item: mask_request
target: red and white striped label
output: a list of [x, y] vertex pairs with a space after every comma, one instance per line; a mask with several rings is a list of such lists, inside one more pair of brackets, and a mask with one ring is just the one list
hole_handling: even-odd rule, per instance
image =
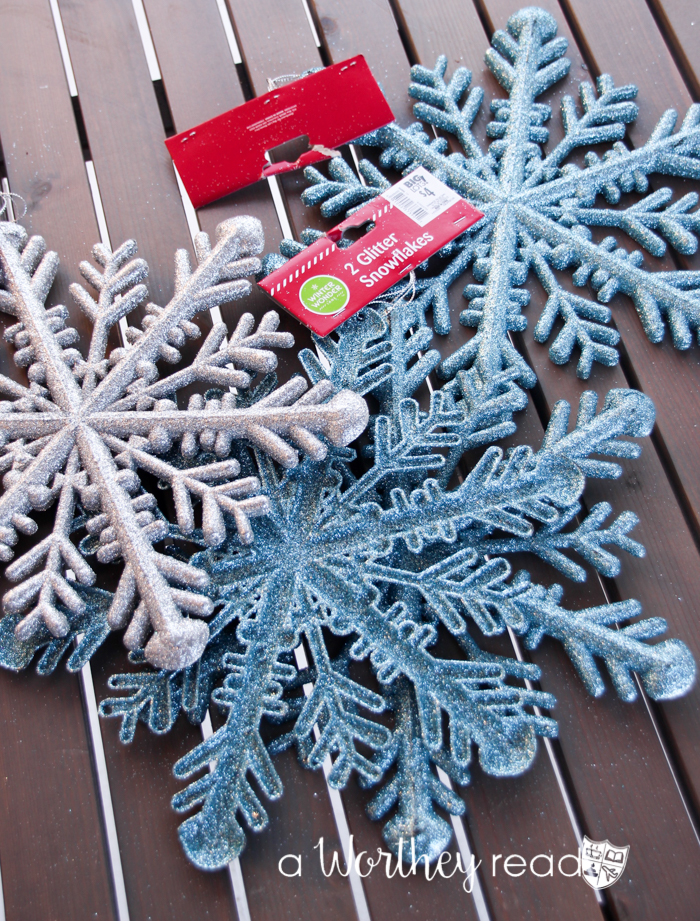
[[[320, 336], [325, 336], [347, 319], [387, 290], [432, 255], [479, 220], [483, 214], [420, 166], [400, 182], [358, 211], [259, 283], [274, 300]], [[347, 247], [337, 247], [345, 231], [370, 223], [374, 225], [365, 235]]]

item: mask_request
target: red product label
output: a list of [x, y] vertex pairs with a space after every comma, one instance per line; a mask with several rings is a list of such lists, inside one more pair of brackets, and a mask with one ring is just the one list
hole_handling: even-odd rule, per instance
[[[198, 208], [270, 175], [300, 168], [336, 155], [336, 148], [392, 121], [394, 116], [363, 56], [359, 55], [278, 88], [169, 139], [165, 143], [194, 206]], [[266, 152], [284, 143], [308, 135], [310, 148], [294, 162], [268, 163]]]
[[[441, 248], [479, 220], [483, 214], [420, 166], [408, 176], [358, 211], [259, 283], [272, 298], [318, 335], [325, 336], [401, 279]], [[375, 223], [373, 228], [348, 248], [337, 248], [338, 243], [347, 229], [360, 227], [369, 222]]]

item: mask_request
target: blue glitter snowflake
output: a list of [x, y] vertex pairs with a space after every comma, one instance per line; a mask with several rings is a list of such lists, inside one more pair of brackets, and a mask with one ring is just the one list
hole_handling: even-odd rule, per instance
[[[246, 827], [259, 832], [268, 822], [262, 799], [283, 794], [272, 756], [294, 745], [304, 766], [317, 769], [330, 757], [329, 783], [342, 789], [355, 771], [363, 786], [377, 788], [367, 812], [386, 821], [384, 837], [395, 854], [411, 838], [417, 853], [433, 861], [450, 841], [451, 827], [440, 812], [461, 814], [465, 805], [436, 770], [465, 785], [474, 756], [487, 773], [502, 777], [525, 772], [535, 757], [537, 736], [554, 736], [553, 697], [531, 687], [541, 674], [536, 665], [484, 651], [484, 638], [512, 631], [531, 650], [547, 635], [560, 642], [592, 695], [604, 692], [603, 669], [625, 701], [637, 697], [635, 674], [652, 699], [676, 698], [692, 686], [696, 668], [686, 645], [675, 639], [650, 644], [667, 626], [658, 616], [640, 620], [640, 604], [631, 600], [573, 612], [563, 604], [561, 586], [536, 584], [524, 570], [513, 573], [508, 555], [530, 553], [575, 582], [586, 579], [585, 564], [612, 578], [620, 572], [619, 549], [641, 557], [644, 548], [629, 536], [638, 519], [628, 511], [614, 518], [607, 502], [583, 510], [585, 477], [615, 478], [623, 472], [615, 459], [635, 459], [641, 449], [625, 437], [646, 437], [653, 427], [654, 405], [637, 391], [613, 390], [600, 405], [594, 392], [583, 393], [574, 424], [566, 402], [556, 403], [542, 446], [503, 450], [492, 443], [514, 433], [513, 414], [524, 407], [534, 376], [509, 339], [508, 332], [523, 329], [527, 292], [521, 288], [531, 267], [550, 295], [534, 334], [546, 340], [558, 318], [564, 323], [550, 350], [555, 361], [566, 361], [579, 343], [579, 373], [586, 377], [593, 361], [617, 361], [608, 308], [562, 288], [554, 271], [572, 264], [576, 283], [591, 280], [603, 302], [620, 290], [632, 295], [653, 340], [668, 322], [677, 344], [686, 347], [697, 325], [698, 281], [691, 273], [649, 273], [611, 241], [593, 245], [587, 225], [616, 225], [655, 253], [668, 241], [683, 252], [693, 248], [698, 225], [689, 196], [670, 207], [664, 192], [622, 211], [593, 209], [598, 192], [614, 203], [623, 191], [644, 191], [651, 172], [700, 175], [700, 117], [694, 108], [677, 134], [666, 116], [645, 148], [630, 152], [619, 143], [636, 111], [631, 86], [616, 90], [608, 78], [582, 90], [583, 116], [565, 100], [566, 138], [543, 158], [549, 109], [534, 100], [568, 70], [553, 18], [539, 10], [524, 10], [509, 21], [509, 34], [497, 33], [487, 60], [510, 97], [493, 104], [492, 144], [485, 154], [470, 131], [482, 100], [462, 68], [445, 84], [443, 59], [434, 70], [413, 68], [417, 117], [455, 135], [465, 153], [447, 155], [444, 140], [430, 140], [422, 128], [390, 125], [362, 141], [383, 147], [382, 165], [407, 170], [421, 163], [475, 202], [486, 216], [474, 230], [446, 248], [440, 273], [419, 275], [416, 294], [371, 305], [299, 357], [314, 385], [366, 396], [374, 412], [366, 438], [352, 448], [332, 445], [289, 470], [254, 444], [236, 441], [230, 449], [242, 476], [258, 480], [268, 514], [250, 519], [250, 540], [244, 542], [230, 523], [215, 546], [195, 527], [187, 536], [203, 550], [182, 562], [203, 572], [212, 608], [208, 643], [198, 661], [179, 671], [149, 669], [113, 677], [111, 686], [128, 693], [102, 702], [102, 713], [122, 719], [121, 738], [129, 742], [140, 722], [165, 733], [181, 712], [199, 724], [212, 701], [226, 718], [213, 734], [175, 765], [175, 774], [190, 783], [173, 801], [177, 811], [197, 810], [179, 829], [186, 854], [199, 868], [217, 869], [242, 852]], [[312, 169], [306, 199], [330, 216], [363, 203], [389, 184], [378, 170], [363, 162], [364, 186], [341, 160], [333, 160], [330, 181]], [[432, 335], [450, 330], [447, 289], [472, 264], [477, 282], [465, 291], [470, 303], [460, 320], [478, 330], [467, 344], [442, 361]], [[605, 141], [616, 142], [610, 155], [583, 168], [561, 165], [572, 149]], [[271, 393], [269, 380], [248, 395], [251, 407]], [[108, 611], [110, 600], [95, 596], [94, 610]], [[283, 253], [293, 255], [302, 245], [287, 242]], [[482, 454], [468, 467], [466, 451]], [[178, 561], [177, 543], [167, 550]]]
[[[534, 385], [536, 376], [510, 342], [509, 331], [523, 331], [528, 323], [522, 313], [531, 296], [522, 284], [534, 273], [548, 296], [533, 332], [541, 344], [553, 338], [549, 353], [553, 362], [564, 365], [578, 347], [578, 375], [586, 380], [594, 363], [617, 364], [618, 332], [610, 326], [611, 312], [606, 306], [618, 291], [631, 297], [651, 342], [661, 341], [667, 324], [677, 348], [688, 348], [700, 329], [700, 275], [689, 271], [651, 272], [644, 268], [641, 250], [628, 251], [612, 236], [595, 243], [590, 227], [618, 229], [654, 256], [662, 256], [668, 243], [682, 255], [696, 252], [700, 212], [692, 211], [699, 197], [693, 192], [672, 203], [671, 189], [649, 190], [649, 179], [655, 174], [700, 179], [700, 105], [691, 106], [680, 128], [676, 130], [677, 112], [667, 110], [645, 144], [631, 151], [624, 143], [626, 128], [637, 116], [635, 85], [616, 87], [608, 74], [598, 78], [597, 93], [591, 83], [580, 83], [581, 112], [569, 95], [561, 100], [564, 138], [545, 154], [551, 107], [536, 100], [569, 72], [566, 38], [556, 36], [556, 20], [542, 9], [527, 8], [510, 17], [506, 31], [496, 31], [485, 61], [508, 97], [492, 100], [489, 149], [482, 148], [471, 128], [482, 107], [484, 91], [471, 85], [471, 71], [460, 67], [446, 83], [447, 58], [440, 57], [435, 68], [413, 67], [409, 94], [418, 101], [413, 110], [420, 121], [405, 129], [394, 123], [360, 139], [361, 144], [380, 147], [380, 165], [407, 173], [421, 164], [473, 203], [486, 215], [478, 226], [442, 251], [449, 261], [443, 271], [418, 280], [418, 303], [423, 311], [432, 307], [434, 331], [445, 335], [451, 328], [446, 289], [471, 265], [475, 281], [463, 290], [469, 304], [459, 317], [462, 324], [476, 329], [475, 336], [441, 363], [437, 373], [448, 380], [461, 369], [468, 370], [473, 387], [489, 395], [499, 390], [504, 374], [526, 389]], [[302, 194], [306, 204], [321, 204], [321, 213], [328, 218], [365, 203], [389, 186], [389, 181], [367, 161], [360, 162], [361, 182], [343, 159], [333, 159], [329, 165], [330, 180], [311, 167], [305, 173], [313, 186]], [[598, 300], [571, 292], [558, 280], [557, 271], [572, 268], [574, 286], [592, 285]], [[614, 206], [627, 192], [641, 193], [638, 201], [620, 208], [595, 207], [598, 195]], [[453, 137], [462, 151], [450, 154], [447, 139], [426, 133], [425, 124]], [[587, 149], [584, 167], [570, 161], [571, 153]], [[601, 144], [613, 145], [602, 158], [589, 148]]]

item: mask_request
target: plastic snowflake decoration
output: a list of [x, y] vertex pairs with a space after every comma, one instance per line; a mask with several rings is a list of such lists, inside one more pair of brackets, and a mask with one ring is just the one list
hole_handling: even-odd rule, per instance
[[[557, 404], [541, 450], [489, 448], [459, 485], [451, 485], [464, 450], [496, 440], [504, 430], [500, 400], [474, 399], [466, 372], [431, 395], [424, 410], [412, 396], [435, 365], [429, 330], [420, 326], [420, 307], [402, 303], [389, 312], [367, 308], [318, 345], [320, 357], [306, 349], [300, 356], [312, 380], [373, 395], [378, 401], [365, 473], [355, 475], [352, 450], [331, 450], [323, 462], [309, 459], [286, 473], [259, 450], [238, 449], [242, 470], [259, 478], [270, 514], [250, 521], [255, 540], [246, 547], [231, 528], [225, 542], [190, 559], [210, 577], [209, 595], [219, 609], [210, 625], [212, 640], [197, 665], [182, 672], [163, 671], [114, 676], [111, 687], [133, 692], [103, 702], [101, 713], [122, 718], [122, 740], [130, 741], [140, 719], [160, 733], [170, 728], [182, 708], [195, 723], [203, 719], [210, 699], [228, 715], [225, 724], [174, 767], [180, 778], [206, 771], [173, 800], [176, 810], [202, 809], [179, 829], [186, 854], [202, 869], [222, 867], [244, 848], [243, 823], [258, 831], [267, 825], [267, 814], [252, 783], [273, 800], [283, 792], [271, 755], [293, 744], [307, 767], [318, 768], [332, 755], [331, 784], [342, 788], [355, 770], [364, 786], [383, 784], [368, 810], [377, 819], [395, 809], [384, 834], [394, 853], [413, 837], [418, 853], [434, 860], [449, 842], [451, 829], [434, 806], [461, 814], [464, 803], [434, 772], [438, 765], [457, 783], [467, 783], [474, 748], [485, 771], [498, 776], [522, 773], [534, 759], [537, 735], [555, 735], [557, 725], [539, 709], [553, 707], [553, 697], [521, 685], [540, 676], [536, 666], [483, 652], [477, 638], [513, 630], [533, 649], [546, 634], [560, 640], [592, 694], [602, 694], [605, 686], [594, 657], [602, 659], [620, 696], [631, 701], [637, 694], [633, 671], [656, 700], [685, 694], [695, 677], [693, 658], [680, 640], [645, 643], [665, 630], [665, 621], [656, 617], [620, 626], [641, 612], [638, 602], [627, 601], [576, 612], [563, 607], [561, 587], [533, 584], [525, 571], [513, 576], [504, 553], [533, 553], [575, 580], [585, 579], [585, 570], [570, 555], [577, 554], [605, 575], [615, 576], [620, 565], [610, 546], [641, 555], [644, 549], [628, 536], [637, 518], [629, 512], [606, 524], [612, 508], [603, 502], [579, 519], [585, 476], [616, 477], [620, 466], [590, 454], [634, 458], [640, 449], [619, 436], [649, 434], [654, 420], [653, 404], [638, 391], [612, 391], [598, 412], [595, 393], [583, 395], [575, 427], [568, 433], [569, 405]], [[435, 655], [430, 648], [445, 630], [463, 650], [458, 659]], [[367, 688], [352, 662], [368, 659], [378, 680], [378, 690]], [[287, 724], [287, 729], [266, 745], [261, 723]], [[394, 712], [391, 729], [372, 716], [385, 710]], [[443, 717], [448, 716], [449, 739], [443, 733]]]
[[[557, 726], [546, 713], [555, 700], [524, 683], [540, 676], [535, 665], [484, 652], [478, 638], [511, 631], [533, 649], [545, 635], [561, 642], [591, 694], [603, 693], [602, 662], [622, 699], [635, 699], [635, 674], [655, 700], [683, 695], [693, 683], [696, 668], [688, 649], [678, 640], [647, 643], [666, 629], [662, 618], [637, 619], [641, 607], [633, 600], [575, 612], [562, 605], [562, 587], [533, 584], [526, 572], [512, 573], [507, 554], [533, 553], [573, 580], [586, 579], [576, 555], [608, 577], [620, 572], [614, 547], [642, 556], [643, 548], [628, 536], [637, 518], [628, 512], [609, 522], [611, 507], [603, 502], [584, 514], [580, 500], [586, 476], [617, 477], [622, 468], [604, 457], [635, 458], [640, 449], [621, 436], [646, 436], [654, 425], [652, 402], [635, 391], [611, 391], [600, 408], [595, 393], [584, 394], [570, 432], [568, 403], [557, 403], [541, 449], [488, 447], [471, 471], [458, 467], [464, 454], [515, 432], [514, 417], [535, 377], [509, 341], [508, 331], [522, 328], [527, 294], [520, 286], [532, 267], [551, 295], [535, 334], [546, 337], [558, 316], [565, 324], [552, 349], [555, 360], [566, 360], [577, 341], [581, 348], [580, 374], [587, 374], [594, 359], [614, 363], [616, 333], [605, 326], [608, 309], [562, 289], [552, 269], [576, 263], [575, 281], [592, 279], [602, 300], [619, 288], [636, 297], [647, 323], [664, 313], [680, 345], [698, 304], [691, 277], [676, 273], [652, 276], [609, 242], [594, 246], [584, 223], [615, 223], [658, 250], [665, 236], [682, 249], [694, 244], [690, 199], [662, 212], [659, 194], [625, 213], [592, 209], [598, 190], [614, 201], [626, 189], [643, 189], [651, 169], [690, 173], [698, 169], [696, 113], [675, 136], [668, 116], [643, 152], [616, 146], [610, 156], [581, 170], [560, 164], [575, 147], [619, 139], [635, 111], [632, 88], [616, 89], [604, 78], [599, 99], [585, 87], [582, 118], [565, 102], [567, 139], [543, 160], [539, 146], [546, 138], [547, 108], [534, 100], [568, 69], [552, 17], [530, 9], [510, 19], [510, 36], [498, 32], [489, 61], [511, 98], [495, 104], [491, 149], [483, 154], [470, 131], [483, 95], [474, 89], [460, 108], [470, 75], [461, 69], [446, 86], [443, 67], [413, 69], [418, 116], [457, 135], [466, 153], [445, 156], [445, 141], [430, 141], [419, 125], [405, 131], [393, 124], [362, 141], [383, 146], [383, 165], [409, 170], [421, 163], [475, 202], [486, 215], [480, 225], [443, 251], [447, 267], [419, 278], [417, 298], [369, 307], [300, 356], [312, 381], [370, 396], [376, 410], [363, 451], [336, 450], [285, 473], [258, 449], [238, 448], [242, 471], [259, 479], [270, 513], [250, 521], [255, 540], [246, 547], [230, 527], [225, 542], [190, 559], [210, 580], [209, 596], [217, 607], [209, 644], [197, 665], [180, 672], [162, 670], [114, 676], [112, 686], [132, 693], [103, 702], [102, 713], [122, 718], [122, 739], [130, 740], [140, 719], [163, 733], [182, 711], [199, 723], [211, 699], [226, 715], [226, 723], [174, 767], [177, 777], [194, 779], [173, 801], [179, 811], [198, 809], [179, 829], [186, 854], [201, 868], [221, 868], [245, 847], [244, 826], [260, 831], [268, 822], [260, 794], [273, 799], [283, 792], [271, 755], [293, 744], [306, 767], [318, 768], [331, 757], [330, 784], [343, 788], [354, 770], [365, 787], [379, 787], [367, 810], [374, 819], [388, 817], [384, 837], [395, 854], [413, 838], [417, 853], [435, 860], [452, 834], [436, 806], [458, 815], [464, 804], [439, 778], [438, 766], [457, 784], [466, 784], [475, 750], [484, 771], [499, 776], [518, 774], [532, 764], [538, 735], [554, 735]], [[313, 185], [303, 196], [329, 216], [361, 204], [390, 184], [376, 169], [363, 162], [364, 186], [341, 160], [332, 160], [330, 181], [308, 169]], [[447, 287], [473, 262], [480, 285], [466, 289], [471, 303], [461, 320], [479, 328], [468, 345], [441, 361], [425, 314], [431, 305], [435, 332], [448, 331]], [[440, 634], [449, 634], [462, 655], [438, 654], [432, 648]], [[429, 392], [424, 383], [436, 368], [448, 382]], [[357, 661], [369, 662], [377, 681], [370, 689]], [[282, 725], [273, 742], [264, 742], [263, 723]], [[291, 256], [303, 247], [286, 240], [282, 252]], [[374, 716], [389, 710], [390, 723]]]
[[[418, 302], [424, 311], [432, 306], [434, 331], [445, 335], [451, 328], [446, 289], [472, 264], [476, 282], [463, 291], [470, 304], [460, 317], [461, 324], [478, 330], [471, 340], [443, 361], [437, 372], [447, 379], [468, 368], [473, 386], [488, 395], [502, 391], [504, 378], [530, 388], [536, 376], [510, 342], [508, 333], [527, 326], [522, 310], [531, 297], [522, 285], [533, 272], [547, 293], [546, 305], [533, 330], [536, 341], [545, 343], [559, 320], [562, 325], [549, 350], [554, 363], [565, 364], [579, 346], [578, 375], [587, 379], [594, 361], [609, 365], [617, 363], [618, 332], [608, 325], [612, 314], [606, 305], [618, 291], [631, 297], [651, 342], [661, 341], [667, 323], [677, 348], [688, 348], [700, 330], [700, 287], [696, 272], [650, 272], [644, 268], [641, 250], [628, 252], [611, 236], [594, 243], [590, 227], [617, 228], [655, 256], [663, 255], [668, 241], [679, 253], [695, 253], [700, 220], [695, 192], [673, 203], [670, 189], [649, 192], [649, 178], [654, 174], [700, 178], [700, 105], [692, 105], [678, 132], [676, 111], [666, 111], [645, 145], [631, 151], [623, 142], [627, 125], [637, 117], [636, 86], [616, 87], [608, 74], [597, 80], [598, 95], [590, 83], [580, 83], [581, 113], [570, 96], [561, 99], [564, 138], [545, 155], [551, 109], [536, 99], [568, 73], [567, 40], [556, 36], [556, 20], [542, 9], [527, 8], [511, 16], [506, 31], [495, 32], [485, 63], [509, 96], [490, 103], [494, 119], [486, 128], [492, 144], [485, 151], [471, 130], [485, 96], [480, 88], [470, 88], [471, 72], [462, 67], [445, 83], [446, 57], [440, 57], [434, 70], [414, 65], [408, 93], [418, 101], [413, 110], [421, 121], [453, 136], [464, 152], [449, 153], [446, 139], [429, 136], [419, 122], [405, 130], [394, 123], [360, 139], [360, 143], [381, 147], [380, 164], [408, 173], [421, 164], [468, 199], [486, 215], [479, 225], [442, 251], [449, 260], [443, 272], [418, 281]], [[305, 173], [314, 186], [303, 194], [307, 204], [323, 203], [321, 213], [331, 217], [369, 200], [389, 186], [389, 181], [366, 160], [359, 165], [364, 185], [340, 157], [330, 162], [331, 181], [311, 167]], [[598, 301], [571, 292], [559, 282], [555, 271], [572, 267], [576, 286], [592, 284]], [[604, 157], [587, 151], [583, 168], [567, 160], [573, 152], [606, 142], [613, 146]], [[642, 193], [639, 201], [621, 208], [595, 207], [598, 195], [613, 206], [628, 192]]]
[[[202, 506], [202, 538], [210, 547], [224, 540], [226, 517], [230, 517], [243, 544], [252, 540], [250, 518], [268, 513], [269, 503], [255, 477], [237, 478], [240, 464], [229, 456], [233, 439], [245, 438], [287, 468], [299, 460], [294, 443], [318, 459], [327, 453], [319, 434], [342, 446], [357, 436], [366, 426], [367, 409], [360, 397], [348, 392], [326, 402], [332, 388], [326, 384], [301, 397], [306, 384], [300, 377], [247, 407], [230, 388], [246, 389], [257, 372], [270, 372], [277, 363], [270, 346], [291, 346], [292, 335], [276, 332], [277, 314], [267, 314], [254, 332], [253, 317], [244, 314], [227, 345], [225, 324], [216, 324], [190, 365], [161, 379], [156, 361], [179, 363], [184, 342], [201, 335], [192, 318], [198, 313], [249, 293], [250, 283], [243, 276], [259, 270], [263, 237], [260, 222], [244, 217], [220, 224], [215, 249], [203, 233], [196, 238], [197, 269], [192, 270], [186, 250], [177, 252], [175, 294], [165, 308], [148, 303], [142, 328], [126, 327], [127, 348], [114, 348], [106, 358], [109, 330], [147, 298], [145, 261], [134, 258], [137, 244], [130, 240], [114, 252], [99, 244], [92, 251], [99, 268], [84, 262], [80, 272], [99, 293], [97, 301], [80, 285], [71, 286], [72, 295], [94, 326], [87, 358], [72, 347], [79, 335], [65, 324], [69, 313], [62, 305], [46, 309], [44, 303], [58, 268], [58, 257], [16, 224], [0, 223], [1, 309], [19, 321], [4, 333], [15, 348], [15, 362], [28, 370], [29, 387], [0, 375], [0, 392], [11, 398], [0, 404], [1, 469], [4, 473], [0, 512], [0, 559], [10, 560], [19, 534], [32, 535], [38, 530], [30, 512], [57, 506], [52, 531], [8, 566], [5, 574], [18, 585], [4, 595], [2, 629], [5, 663], [16, 668], [29, 661], [37, 648], [58, 639], [48, 651], [47, 664], [80, 633], [81, 639], [70, 666], [78, 669], [111, 629], [127, 628], [123, 641], [129, 649], [144, 649], [147, 660], [159, 667], [180, 669], [199, 659], [210, 635], [203, 618], [213, 613], [213, 603], [201, 593], [208, 581], [204, 572], [152, 547], [171, 533], [153, 495], [143, 488], [138, 472], [148, 473], [172, 489], [179, 537], [187, 537], [195, 528], [194, 500]], [[101, 596], [81, 588], [95, 583], [95, 572], [71, 540], [78, 504], [98, 562], [124, 561], [123, 572], [106, 612]], [[177, 408], [177, 392], [197, 382], [224, 389], [207, 395], [191, 394], [186, 410]], [[163, 457], [177, 441], [181, 458]], [[206, 450], [208, 459], [186, 463]]]

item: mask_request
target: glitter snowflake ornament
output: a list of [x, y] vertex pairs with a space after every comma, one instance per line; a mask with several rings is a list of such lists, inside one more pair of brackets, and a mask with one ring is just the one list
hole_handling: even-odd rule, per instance
[[[127, 627], [123, 640], [129, 649], [145, 649], [146, 660], [161, 668], [180, 669], [199, 659], [210, 635], [202, 618], [212, 614], [213, 604], [202, 592], [208, 582], [204, 572], [152, 547], [169, 534], [168, 522], [157, 514], [155, 497], [143, 488], [137, 471], [153, 475], [171, 488], [180, 535], [188, 536], [195, 527], [193, 499], [201, 504], [203, 541], [212, 547], [224, 540], [226, 516], [232, 519], [244, 545], [252, 540], [251, 517], [268, 513], [269, 503], [255, 477], [237, 478], [240, 463], [229, 456], [233, 439], [245, 438], [287, 468], [299, 462], [295, 444], [318, 459], [326, 454], [325, 436], [331, 444], [345, 445], [365, 429], [368, 411], [362, 399], [347, 391], [332, 397], [329, 384], [303, 394], [307, 384], [299, 377], [250, 406], [239, 406], [233, 388], [246, 390], [256, 372], [269, 372], [277, 365], [271, 346], [290, 347], [292, 335], [277, 332], [277, 314], [267, 314], [255, 330], [252, 316], [244, 314], [225, 348], [226, 326], [216, 324], [190, 365], [162, 379], [156, 362], [178, 363], [186, 340], [201, 335], [192, 318], [199, 312], [246, 295], [251, 287], [244, 277], [258, 270], [263, 228], [256, 219], [242, 218], [219, 224], [217, 245], [212, 249], [207, 234], [198, 234], [195, 246], [198, 265], [193, 271], [186, 250], [177, 251], [174, 298], [164, 307], [148, 303], [141, 327], [126, 327], [127, 346], [106, 353], [110, 329], [145, 300], [147, 267], [130, 240], [114, 252], [99, 244], [92, 251], [99, 268], [83, 262], [80, 271], [99, 294], [96, 301], [80, 284], [71, 286], [72, 295], [94, 326], [87, 358], [71, 346], [79, 339], [76, 330], [66, 327], [68, 312], [63, 306], [44, 308], [59, 262], [40, 237], [29, 238], [18, 224], [0, 223], [1, 309], [18, 320], [4, 335], [15, 346], [15, 363], [28, 369], [29, 387], [0, 376], [0, 392], [11, 398], [1, 403], [0, 428], [4, 493], [0, 499], [0, 558], [10, 560], [19, 534], [32, 535], [38, 528], [30, 513], [57, 506], [52, 532], [7, 567], [7, 577], [18, 584], [4, 596], [3, 638], [8, 642], [7, 659], [15, 664], [47, 641], [46, 633], [60, 639], [85, 630], [84, 618], [91, 601], [79, 588], [95, 583], [95, 572], [71, 541], [77, 501], [86, 513], [84, 526], [96, 544], [99, 563], [123, 560], [123, 571], [106, 616], [107, 631]], [[219, 399], [193, 394], [186, 409], [177, 408], [177, 392], [195, 382], [225, 389]], [[168, 455], [176, 441], [185, 462], [206, 450], [210, 459], [198, 464], [178, 464]], [[86, 642], [90, 654], [102, 630]], [[78, 630], [71, 628], [71, 617], [81, 622]]]
[[[431, 262], [419, 270], [414, 292], [394, 290], [299, 355], [312, 382], [369, 397], [373, 411], [366, 442], [356, 451], [338, 447], [287, 472], [257, 448], [238, 450], [242, 472], [259, 479], [270, 514], [250, 520], [255, 540], [246, 547], [231, 526], [223, 543], [190, 558], [209, 578], [208, 595], [216, 607], [210, 642], [197, 665], [181, 671], [153, 670], [115, 676], [111, 686], [128, 693], [102, 702], [102, 713], [121, 718], [123, 741], [131, 740], [140, 720], [161, 733], [182, 713], [201, 723], [210, 699], [226, 721], [175, 766], [176, 776], [190, 782], [172, 804], [190, 815], [179, 829], [185, 852], [198, 867], [215, 870], [241, 853], [247, 828], [260, 832], [268, 823], [263, 801], [283, 794], [272, 756], [293, 745], [305, 766], [318, 769], [330, 757], [329, 783], [341, 789], [355, 772], [362, 786], [376, 789], [367, 813], [386, 822], [383, 837], [396, 855], [413, 839], [416, 853], [434, 861], [450, 841], [451, 827], [440, 811], [461, 815], [465, 804], [438, 774], [438, 767], [456, 784], [468, 784], [472, 760], [495, 777], [520, 774], [534, 761], [538, 736], [554, 736], [553, 698], [527, 684], [541, 675], [528, 661], [484, 651], [482, 638], [512, 632], [531, 650], [546, 636], [559, 641], [592, 695], [605, 691], [604, 671], [623, 700], [637, 697], [636, 675], [654, 700], [686, 694], [696, 675], [688, 647], [676, 639], [650, 642], [666, 630], [663, 618], [643, 618], [634, 599], [573, 612], [564, 605], [562, 586], [536, 584], [525, 571], [513, 572], [508, 556], [530, 554], [576, 582], [586, 579], [584, 563], [611, 578], [620, 572], [619, 550], [642, 556], [645, 549], [630, 537], [637, 516], [601, 503], [585, 511], [581, 501], [586, 477], [616, 478], [641, 449], [627, 438], [649, 435], [655, 418], [652, 402], [638, 391], [612, 390], [601, 403], [593, 392], [583, 393], [574, 422], [567, 402], [555, 404], [542, 446], [503, 450], [492, 443], [515, 432], [514, 413], [524, 407], [535, 377], [508, 335], [524, 328], [525, 280], [534, 271], [550, 297], [534, 332], [542, 342], [562, 320], [550, 355], [564, 363], [579, 344], [579, 375], [587, 376], [593, 363], [618, 361], [608, 307], [564, 289], [555, 272], [573, 265], [575, 283], [591, 282], [603, 302], [620, 289], [633, 297], [652, 340], [667, 321], [679, 346], [697, 326], [697, 279], [690, 273], [648, 273], [637, 253], [627, 254], [609, 239], [595, 246], [587, 225], [617, 226], [657, 254], [667, 240], [684, 252], [695, 247], [694, 196], [669, 206], [667, 193], [656, 193], [620, 212], [594, 208], [599, 192], [611, 203], [633, 188], [643, 192], [652, 171], [700, 175], [698, 118], [694, 108], [677, 134], [667, 115], [644, 150], [630, 152], [620, 142], [635, 112], [633, 87], [615, 88], [608, 78], [582, 90], [583, 115], [565, 100], [566, 139], [545, 157], [542, 152], [549, 109], [535, 100], [569, 69], [553, 18], [530, 8], [511, 18], [507, 33], [497, 33], [487, 59], [510, 98], [493, 103], [492, 144], [484, 153], [470, 130], [484, 97], [462, 68], [446, 83], [444, 58], [433, 71], [416, 66], [410, 90], [420, 119], [456, 136], [464, 152], [448, 154], [445, 140], [431, 140], [419, 124], [406, 130], [392, 124], [361, 141], [382, 147], [381, 164], [408, 172], [420, 163], [475, 203], [486, 214], [482, 222], [442, 251], [437, 274]], [[339, 157], [329, 163], [330, 180], [311, 168], [305, 199], [331, 217], [365, 203], [390, 184], [378, 168], [361, 161], [362, 183]], [[469, 343], [442, 359], [433, 335], [450, 331], [447, 289], [471, 265], [476, 277], [460, 321], [477, 329]], [[563, 163], [574, 149], [609, 141], [616, 146], [603, 160], [588, 156], [585, 169]], [[318, 234], [309, 231], [263, 262], [268, 271], [298, 252]], [[484, 450], [471, 468], [462, 467], [465, 451]], [[425, 386], [435, 370], [445, 383]]]
[[[521, 285], [534, 273], [547, 294], [545, 307], [533, 330], [537, 342], [548, 342], [558, 321], [560, 327], [549, 350], [554, 363], [565, 364], [578, 347], [578, 375], [587, 379], [594, 363], [616, 364], [619, 333], [608, 325], [612, 314], [606, 305], [618, 291], [631, 297], [650, 341], [660, 341], [668, 324], [676, 347], [688, 349], [700, 329], [700, 288], [697, 273], [686, 271], [652, 272], [644, 268], [641, 250], [628, 251], [611, 236], [596, 244], [589, 228], [604, 227], [619, 230], [656, 257], [664, 253], [667, 243], [681, 253], [695, 253], [700, 220], [695, 192], [673, 202], [670, 189], [649, 190], [649, 178], [656, 174], [700, 179], [700, 105], [692, 105], [678, 131], [676, 111], [667, 110], [645, 144], [631, 151], [624, 143], [626, 126], [637, 117], [636, 86], [616, 87], [609, 75], [600, 76], [596, 89], [589, 83], [580, 84], [581, 112], [571, 97], [562, 98], [563, 139], [545, 154], [551, 108], [536, 99], [568, 73], [567, 40], [556, 36], [557, 22], [543, 9], [526, 8], [509, 18], [507, 31], [496, 31], [486, 57], [487, 65], [508, 95], [491, 103], [490, 146], [484, 150], [471, 129], [482, 106], [484, 91], [471, 85], [471, 72], [460, 67], [446, 83], [447, 58], [441, 56], [434, 70], [414, 65], [409, 92], [417, 101], [413, 111], [422, 122], [454, 137], [462, 152], [449, 153], [446, 139], [427, 134], [420, 122], [405, 129], [394, 123], [360, 139], [362, 144], [381, 147], [380, 164], [406, 173], [421, 165], [468, 199], [486, 215], [478, 226], [442, 252], [450, 260], [441, 273], [418, 281], [419, 303], [424, 310], [432, 307], [434, 329], [444, 335], [451, 327], [446, 290], [471, 264], [476, 281], [463, 291], [469, 303], [459, 322], [477, 331], [471, 340], [442, 361], [437, 373], [448, 379], [461, 369], [468, 370], [473, 386], [487, 395], [499, 391], [505, 374], [518, 386], [533, 387], [536, 376], [510, 342], [509, 331], [523, 331], [528, 323], [522, 313], [531, 296]], [[311, 167], [305, 173], [314, 186], [303, 194], [307, 204], [319, 204], [324, 216], [334, 216], [365, 202], [387, 188], [390, 182], [367, 161], [360, 164], [363, 183], [341, 159], [330, 161], [330, 180]], [[571, 268], [575, 286], [593, 285], [598, 300], [572, 293], [558, 280], [556, 271]], [[641, 193], [641, 200], [622, 208], [594, 207], [599, 195], [613, 206], [628, 192]], [[584, 167], [570, 161], [571, 153], [587, 149]], [[602, 158], [589, 148], [601, 144], [613, 145]]]

